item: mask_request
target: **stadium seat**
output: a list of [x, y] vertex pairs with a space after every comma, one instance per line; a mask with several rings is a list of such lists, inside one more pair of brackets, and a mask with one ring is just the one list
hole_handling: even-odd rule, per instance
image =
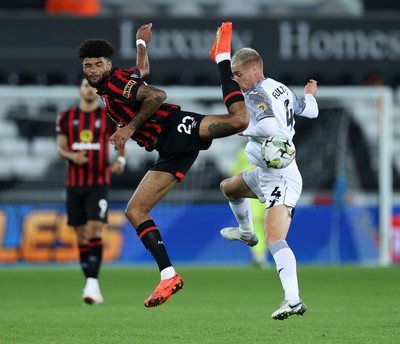
[[10, 136], [7, 138], [1, 137], [0, 140], [0, 156], [9, 155], [19, 156], [24, 157], [22, 156], [27, 156], [29, 152], [29, 144], [27, 140], [23, 138], [19, 137], [14, 137]]
[[134, 0], [127, 1], [121, 0], [109, 0], [106, 2], [103, 0], [102, 4], [103, 8], [103, 12], [110, 11], [118, 13], [125, 15], [139, 17], [148, 16], [152, 16], [156, 14], [155, 7], [151, 4], [146, 1]]
[[259, 9], [256, 2], [251, 0], [243, 1], [232, 0], [228, 2], [222, 2], [219, 6], [217, 11], [219, 16], [228, 18], [233, 16], [248, 17], [253, 17], [259, 15]]
[[58, 158], [58, 156], [56, 140], [54, 137], [37, 137], [33, 139], [31, 147], [32, 153], [35, 156], [45, 156], [49, 158], [50, 159]]
[[200, 17], [203, 15], [203, 11], [199, 4], [195, 2], [189, 2], [185, 0], [182, 0], [184, 1], [174, 3], [174, 4], [170, 6], [168, 10], [168, 14], [175, 17]]
[[49, 160], [47, 157], [27, 156], [15, 156], [12, 162], [13, 170], [14, 174], [19, 178], [26, 180], [35, 180], [42, 179], [45, 175], [47, 168], [49, 165]]
[[12, 165], [8, 160], [10, 159], [8, 159], [3, 156], [0, 157], [1, 161], [0, 176], [0, 181], [5, 181], [13, 179], [13, 169]]
[[18, 128], [15, 122], [6, 120], [3, 120], [0, 126], [0, 138], [2, 139], [6, 139], [10, 137], [12, 137], [14, 138], [18, 136]]

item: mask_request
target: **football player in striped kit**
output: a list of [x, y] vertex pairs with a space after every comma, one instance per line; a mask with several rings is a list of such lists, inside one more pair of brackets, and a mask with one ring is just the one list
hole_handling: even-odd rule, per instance
[[249, 163], [258, 167], [221, 181], [221, 187], [222, 191], [229, 201], [230, 206], [238, 222], [238, 227], [226, 227], [221, 230], [221, 235], [229, 241], [241, 241], [250, 246], [254, 246], [258, 243], [258, 239], [254, 232], [250, 206], [250, 198], [254, 198], [265, 204], [266, 208], [264, 226], [267, 245], [274, 259], [276, 266], [285, 294], [284, 300], [276, 311], [271, 314], [273, 319], [283, 320], [294, 314], [303, 315], [307, 308], [304, 302], [300, 299], [295, 255], [289, 246], [286, 240], [296, 204], [300, 196], [302, 188], [302, 178], [295, 160], [288, 167], [281, 169], [267, 168], [261, 156], [261, 147], [266, 138], [275, 135], [283, 135], [292, 140], [294, 134], [295, 116], [303, 116], [309, 118], [317, 118], [319, 111], [315, 96], [317, 92], [317, 81], [309, 80], [304, 89], [304, 99], [300, 98], [287, 86], [275, 80], [264, 76], [263, 67], [263, 60], [255, 50], [250, 48], [243, 48], [232, 55], [231, 66], [234, 77], [244, 94], [246, 104], [250, 117], [250, 124], [241, 134], [249, 139], [245, 149], [246, 156]]
[[110, 139], [116, 149], [122, 148], [128, 139], [133, 139], [140, 146], [149, 151], [156, 150], [159, 154], [156, 161], [140, 182], [129, 202], [125, 213], [145, 248], [151, 253], [157, 264], [160, 272], [160, 281], [154, 291], [144, 302], [144, 306], [150, 308], [164, 304], [171, 296], [183, 288], [184, 284], [183, 280], [173, 267], [158, 227], [150, 215], [150, 210], [182, 181], [196, 159], [200, 151], [210, 148], [213, 139], [229, 136], [245, 130], [249, 122], [249, 118], [242, 93], [237, 83], [233, 81], [230, 60], [232, 29], [232, 22], [224, 22], [217, 30], [214, 43], [210, 55], [218, 67], [222, 89], [223, 99], [228, 113], [219, 115], [206, 115], [182, 110], [179, 105], [165, 103], [167, 95], [164, 91], [146, 84], [142, 79], [149, 74], [150, 67], [148, 63], [146, 45], [151, 39], [150, 30], [152, 24], [145, 24], [136, 34], [137, 55], [138, 65], [129, 69], [113, 68], [111, 60], [114, 50], [110, 43], [102, 39], [90, 39], [82, 42], [78, 50], [78, 55], [82, 62], [83, 70], [90, 84], [96, 88], [106, 106], [109, 116], [121, 127]]
[[78, 106], [61, 113], [57, 120], [56, 130], [57, 134], [57, 146], [60, 157], [68, 161], [68, 171], [66, 183], [67, 199], [67, 210], [68, 224], [74, 228], [77, 234], [77, 239], [80, 256], [80, 264], [86, 279], [86, 284], [84, 288], [82, 298], [86, 304], [101, 304], [103, 300], [98, 281], [98, 277], [102, 261], [103, 242], [101, 233], [103, 226], [107, 221], [108, 201], [108, 188], [110, 184], [110, 173], [120, 174], [124, 172], [126, 162], [124, 148], [119, 151], [115, 162], [109, 167], [109, 139], [116, 129], [115, 125], [108, 117], [104, 108], [99, 105], [99, 99], [95, 88], [91, 87], [86, 79], [83, 79], [79, 89], [80, 100]]

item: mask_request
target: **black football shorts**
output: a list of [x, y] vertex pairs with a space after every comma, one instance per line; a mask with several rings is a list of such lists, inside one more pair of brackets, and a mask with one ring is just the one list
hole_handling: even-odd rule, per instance
[[67, 205], [68, 225], [75, 227], [77, 226], [86, 224], [88, 220], [97, 220], [105, 223], [107, 222], [108, 206], [108, 186], [96, 186], [94, 187], [67, 187]]
[[156, 149], [160, 155], [167, 154], [178, 154], [203, 150], [207, 150], [210, 146], [213, 140], [204, 140], [200, 138], [199, 133], [200, 124], [206, 115], [203, 115], [196, 113], [177, 110], [164, 120], [163, 125], [163, 129], [157, 140]]
[[172, 114], [165, 120], [163, 130], [157, 140], [156, 149], [159, 153], [159, 157], [150, 170], [168, 172], [176, 176], [180, 182], [184, 177], [196, 159], [200, 150], [207, 150], [210, 146], [213, 140], [204, 140], [200, 138], [199, 133], [200, 124], [205, 116], [197, 113], [183, 111], [179, 110]]

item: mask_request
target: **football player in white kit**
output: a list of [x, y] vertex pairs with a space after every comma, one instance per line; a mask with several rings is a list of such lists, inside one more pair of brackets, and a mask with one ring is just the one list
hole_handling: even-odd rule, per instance
[[226, 227], [221, 230], [221, 235], [231, 241], [241, 240], [251, 247], [258, 243], [258, 238], [254, 233], [249, 198], [258, 198], [260, 202], [265, 203], [266, 210], [265, 217], [265, 232], [266, 242], [273, 257], [284, 291], [284, 300], [276, 311], [272, 313], [272, 319], [283, 320], [292, 315], [303, 315], [307, 308], [300, 298], [296, 266], [296, 259], [293, 252], [285, 240], [290, 226], [295, 207], [302, 190], [302, 178], [295, 160], [288, 167], [281, 169], [268, 168], [261, 158], [261, 147], [264, 140], [268, 137], [274, 135], [283, 135], [292, 140], [294, 135], [295, 115], [311, 118], [317, 118], [319, 111], [315, 96], [317, 92], [317, 81], [309, 80], [304, 89], [304, 99], [297, 97], [291, 89], [279, 82], [264, 76], [263, 69], [263, 60], [255, 50], [248, 48], [243, 48], [235, 53], [231, 60], [231, 66], [234, 77], [244, 94], [247, 108], [250, 116], [250, 124], [243, 134], [249, 139], [245, 150], [248, 162], [258, 167], [221, 181], [221, 190], [228, 199], [231, 208], [238, 222], [238, 227]]

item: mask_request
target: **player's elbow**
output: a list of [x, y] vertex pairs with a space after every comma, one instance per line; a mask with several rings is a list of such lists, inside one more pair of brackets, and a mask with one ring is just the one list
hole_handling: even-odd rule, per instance
[[319, 109], [318, 104], [314, 96], [307, 94], [305, 98], [306, 102], [306, 105], [304, 110], [302, 116], [312, 119], [317, 118], [319, 114]]
[[57, 149], [57, 153], [59, 157], [63, 159], [67, 159], [67, 157], [65, 155], [65, 150], [62, 148], [58, 146]]
[[319, 109], [318, 108], [314, 108], [316, 109], [313, 109], [313, 111], [311, 111], [309, 117], [310, 119], [314, 119], [318, 117], [319, 113]]
[[158, 89], [157, 90], [154, 95], [157, 100], [161, 103], [165, 101], [167, 99], [167, 95], [165, 91]]
[[139, 68], [140, 72], [140, 77], [142, 78], [147, 77], [150, 73], [150, 67], [148, 66], [144, 67]]

